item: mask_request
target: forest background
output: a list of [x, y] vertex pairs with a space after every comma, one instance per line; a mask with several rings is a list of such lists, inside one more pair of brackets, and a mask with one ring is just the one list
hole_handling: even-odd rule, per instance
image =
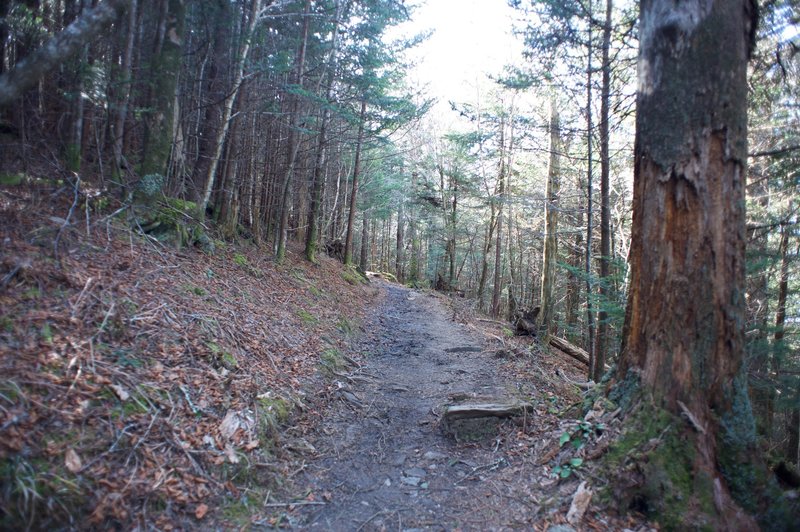
[[[475, 89], [475, 97], [446, 103], [460, 118], [452, 129], [433, 118], [431, 107], [443, 108], [411, 80], [413, 50], [427, 35], [404, 35], [396, 28], [413, 17], [414, 7], [398, 0], [252, 0], [193, 2], [177, 0], [25, 1], [4, 2], [0, 12], [0, 77], [25, 64], [25, 58], [49, 53], [42, 45], [74, 24], [98, 18], [75, 42], [73, 55], [55, 58], [55, 67], [36, 73], [34, 84], [18, 96], [8, 75], [0, 86], [3, 186], [31, 182], [43, 164], [90, 212], [113, 213], [122, 208], [139, 231], [180, 246], [197, 246], [211, 253], [221, 241], [248, 240], [279, 262], [285, 260], [288, 242], [302, 242], [307, 260], [314, 262], [322, 251], [360, 269], [390, 273], [401, 283], [436, 289], [474, 300], [476, 308], [496, 318], [515, 318], [537, 307], [536, 326], [539, 337], [562, 337], [586, 350], [590, 360], [587, 377], [598, 382], [619, 352], [628, 293], [638, 41], [638, 5], [586, 0], [574, 3], [513, 1], [525, 62], [501, 67]], [[749, 163], [747, 181], [746, 369], [758, 433], [770, 462], [800, 465], [800, 356], [798, 352], [798, 187], [800, 62], [797, 7], [792, 0], [779, 0], [762, 4], [756, 46], [749, 64]], [[206, 229], [213, 224], [217, 242]]]

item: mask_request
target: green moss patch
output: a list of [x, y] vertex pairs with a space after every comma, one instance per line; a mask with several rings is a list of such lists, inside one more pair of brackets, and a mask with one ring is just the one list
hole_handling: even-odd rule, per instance
[[296, 312], [297, 315], [305, 325], [313, 325], [317, 324], [319, 320], [313, 315], [309, 312], [303, 309], [298, 309]]
[[232, 371], [233, 370], [239, 368], [239, 362], [235, 355], [222, 347], [214, 341], [210, 341], [205, 343], [211, 354], [212, 364], [219, 369], [220, 366]]
[[190, 284], [186, 284], [181, 287], [186, 291], [191, 294], [202, 297], [207, 295], [208, 293], [203, 287], [195, 286]]
[[257, 396], [256, 409], [259, 431], [259, 438], [262, 443], [262, 447], [269, 448], [274, 441], [278, 433], [279, 427], [289, 421], [294, 410], [294, 406], [292, 402], [272, 392], [267, 392]]
[[358, 269], [353, 266], [347, 266], [342, 272], [342, 278], [351, 285], [367, 284], [370, 282], [365, 275], [358, 271]]
[[338, 349], [330, 347], [324, 350], [320, 356], [320, 361], [323, 372], [327, 372], [331, 374], [341, 372], [348, 369], [349, 363], [342, 353]]
[[25, 175], [20, 173], [0, 173], [0, 185], [7, 186], [17, 186], [23, 184], [25, 181]]
[[213, 254], [216, 250], [213, 240], [209, 238], [200, 222], [202, 216], [196, 203], [176, 198], [165, 198], [155, 203], [147, 202], [136, 209], [141, 213], [134, 222], [143, 232], [156, 238], [166, 244], [170, 244], [179, 249], [189, 246], [196, 246], [207, 253]]
[[706, 473], [694, 471], [695, 451], [695, 441], [684, 421], [663, 409], [656, 407], [648, 398], [640, 398], [637, 405], [626, 417], [626, 428], [619, 437], [610, 447], [602, 463], [603, 468], [611, 480], [604, 497], [621, 511], [638, 511], [668, 530], [679, 529], [712, 529], [715, 512], [713, 501], [713, 481]]

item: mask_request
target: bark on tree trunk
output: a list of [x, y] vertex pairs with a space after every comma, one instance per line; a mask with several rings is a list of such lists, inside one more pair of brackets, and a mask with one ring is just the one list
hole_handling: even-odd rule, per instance
[[330, 109], [333, 98], [333, 84], [335, 76], [335, 70], [338, 39], [338, 29], [342, 14], [343, 2], [336, 2], [336, 17], [332, 35], [331, 49], [328, 55], [326, 77], [325, 100], [317, 142], [311, 190], [311, 201], [305, 250], [306, 258], [311, 262], [316, 262], [316, 253], [319, 237], [320, 214], [323, 197], [322, 193], [324, 185], [324, 170], [326, 159], [327, 130], [331, 115]]
[[545, 234], [542, 264], [539, 324], [541, 336], [546, 338], [552, 331], [551, 323], [554, 316], [554, 290], [558, 244], [557, 240], [559, 199], [560, 189], [560, 152], [561, 146], [559, 117], [556, 99], [555, 95], [551, 95], [550, 108], [550, 152], [547, 184], [546, 188], [545, 221]]
[[[594, 355], [594, 314], [592, 302], [593, 293], [592, 272], [591, 264], [592, 260], [593, 188], [593, 154], [592, 150], [593, 142], [592, 83], [593, 74], [592, 55], [592, 24], [587, 24], [588, 37], [587, 42], [587, 58], [586, 109], [587, 131], [587, 206], [586, 211], [587, 215], [585, 261], [587, 324], [587, 341], [585, 345], [589, 356], [590, 362], [588, 370], [588, 378], [592, 378], [592, 362]], [[588, 0], [588, 12], [592, 14], [592, 0]]]
[[[509, 271], [508, 296], [507, 318], [512, 321], [518, 307], [515, 291], [518, 279], [517, 270], [515, 259], [515, 244], [513, 236], [514, 225], [515, 219], [512, 205], [510, 202], [508, 206], [507, 248]], [[468, 253], [472, 252], [471, 245]]]
[[361, 272], [366, 272], [369, 266], [368, 262], [369, 254], [369, 221], [366, 209], [362, 214], [362, 227], [361, 242], [360, 255], [359, 268]]
[[[575, 343], [581, 335], [577, 329], [578, 323], [579, 304], [581, 293], [581, 285], [580, 278], [575, 272], [581, 269], [583, 254], [583, 235], [580, 231], [576, 231], [570, 262], [572, 269], [569, 273], [567, 282], [568, 290], [566, 301], [566, 314], [565, 318], [567, 329], [566, 337]], [[579, 205], [575, 225], [575, 227], [583, 227], [584, 215], [583, 206]], [[582, 189], [582, 181], [578, 179], [577, 186], [578, 190]]]
[[[780, 251], [781, 261], [778, 291], [778, 298], [775, 322], [775, 328], [773, 350], [773, 364], [779, 376], [786, 356], [786, 345], [784, 340], [786, 316], [786, 306], [788, 291], [789, 269], [788, 247], [790, 230], [784, 223], [781, 227], [781, 234]], [[800, 461], [800, 408], [791, 408], [787, 414], [787, 422], [786, 426], [788, 437], [786, 443], [785, 453], [789, 461], [796, 466]], [[796, 391], [794, 401], [798, 399]]]
[[493, 234], [496, 223], [496, 208], [493, 198], [490, 203], [490, 218], [485, 231], [483, 248], [481, 258], [481, 270], [477, 292], [478, 308], [485, 311], [486, 284], [488, 279], [489, 259], [491, 253], [493, 240]]
[[[656, 420], [662, 411], [676, 421], [665, 421], [666, 430], [643, 471], [644, 487], [637, 494], [663, 517], [672, 511], [673, 527], [693, 527], [703, 518], [709, 527], [729, 529], [755, 528], [755, 524], [733, 501], [747, 502], [750, 513], [761, 510], [753, 493], [764, 493], [766, 473], [756, 461], [755, 432], [743, 369], [744, 277], [744, 181], [747, 152], [747, 94], [746, 71], [754, 12], [747, 0], [716, 0], [705, 3], [641, 0], [638, 109], [635, 160], [632, 240], [630, 257], [631, 281], [617, 379], [628, 385], [638, 381], [643, 398], [651, 398], [652, 407], [641, 401], [627, 413], [630, 424], [645, 419]], [[666, 459], [691, 480], [690, 493], [675, 494], [677, 475], [662, 467]], [[682, 497], [692, 495], [709, 502], [689, 512], [674, 512], [686, 506]], [[646, 491], [661, 474], [661, 494]], [[611, 393], [629, 396], [622, 384]], [[678, 449], [666, 444], [669, 440], [682, 442]]]
[[457, 248], [456, 244], [457, 232], [458, 188], [458, 182], [456, 176], [451, 176], [450, 182], [451, 182], [450, 188], [452, 192], [452, 197], [451, 208], [449, 216], [448, 247], [448, 288], [451, 292], [455, 287], [456, 282], [455, 275], [455, 271]]
[[121, 177], [122, 173], [123, 145], [128, 106], [131, 94], [133, 49], [135, 43], [138, 0], [131, 0], [129, 10], [125, 48], [123, 53], [119, 84], [119, 94], [113, 129], [113, 144], [114, 166], [115, 173]]
[[155, 174], [166, 175], [167, 166], [173, 141], [174, 97], [180, 69], [183, 39], [185, 6], [181, 0], [163, 0], [161, 18], [151, 64], [151, 78], [153, 82], [150, 94], [150, 108], [144, 119], [144, 144], [140, 171], [140, 175]]
[[492, 297], [491, 315], [496, 318], [500, 315], [501, 299], [501, 295], [503, 287], [502, 241], [503, 223], [503, 200], [505, 196], [506, 161], [505, 156], [505, 121], [501, 119], [499, 141], [500, 149], [500, 159], [498, 171], [498, 190], [501, 201], [498, 206], [496, 231], [495, 256], [494, 283]]
[[600, 304], [598, 316], [596, 344], [593, 355], [590, 379], [600, 382], [604, 370], [608, 340], [608, 317], [607, 306], [609, 302], [610, 291], [609, 282], [609, 264], [611, 251], [610, 240], [610, 211], [609, 198], [610, 194], [609, 179], [610, 169], [609, 146], [609, 120], [611, 69], [609, 54], [611, 41], [612, 9], [612, 0], [606, 0], [606, 8], [602, 47], [602, 64], [601, 105], [599, 130], [600, 142], [601, 190], [601, 207], [600, 226], [601, 230], [600, 249], [600, 263], [599, 282]]
[[214, 148], [205, 180], [204, 192], [200, 204], [200, 212], [204, 213], [211, 198], [213, 190], [216, 172], [230, 125], [234, 103], [238, 94], [244, 78], [244, 69], [251, 46], [251, 41], [258, 19], [261, 8], [261, 0], [252, 0], [247, 29], [243, 33], [242, 37], [243, 41], [239, 51], [232, 87], [223, 102], [223, 112], [220, 127], [214, 144]]
[[399, 202], [396, 238], [396, 248], [395, 273], [398, 282], [402, 284], [405, 282], [404, 267], [405, 260], [404, 223], [404, 200], [402, 197]]
[[[420, 245], [417, 231], [416, 210], [412, 202], [409, 208], [409, 228], [411, 243], [411, 259], [409, 271], [409, 280], [413, 283], [417, 283], [420, 279]], [[418, 176], [417, 172], [412, 172], [411, 181], [411, 191], [413, 195], [416, 191]]]
[[[298, 130], [300, 123], [300, 101], [298, 95], [292, 95], [291, 100], [291, 118], [288, 135], [287, 158], [285, 165], [281, 187], [281, 193], [278, 208], [278, 217], [275, 241], [275, 259], [278, 263], [284, 259], [286, 251], [286, 244], [288, 237], [288, 228], [290, 205], [291, 188], [299, 147]], [[309, 27], [311, 0], [306, 0], [302, 36], [296, 59], [294, 78], [295, 85], [302, 87], [304, 75]]]
[[352, 251], [354, 223], [357, 203], [358, 183], [360, 168], [360, 162], [364, 133], [366, 110], [366, 97], [362, 97], [361, 108], [359, 116], [359, 123], [353, 172], [352, 187], [351, 191], [346, 233], [345, 248], [344, 264], [348, 265], [352, 264]]

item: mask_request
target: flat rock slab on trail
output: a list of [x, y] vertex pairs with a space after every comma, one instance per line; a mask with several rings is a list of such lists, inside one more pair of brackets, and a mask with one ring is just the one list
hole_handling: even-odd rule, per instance
[[497, 431], [500, 419], [458, 420], [460, 426], [444, 429], [439, 422], [443, 406], [460, 398], [497, 403], [514, 403], [519, 393], [514, 382], [504, 382], [492, 353], [484, 350], [484, 340], [464, 326], [449, 319], [451, 315], [437, 297], [376, 280], [388, 294], [372, 318], [360, 347], [368, 353], [360, 377], [342, 386], [342, 399], [326, 415], [313, 440], [320, 455], [305, 468], [305, 483], [322, 504], [305, 506], [296, 527], [325, 530], [502, 529], [528, 526], [538, 507], [531, 501], [515, 495], [515, 488], [494, 474], [511, 464]]

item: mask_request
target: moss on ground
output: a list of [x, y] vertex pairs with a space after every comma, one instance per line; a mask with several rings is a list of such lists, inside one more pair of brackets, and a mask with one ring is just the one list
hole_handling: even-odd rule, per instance
[[25, 182], [26, 179], [24, 174], [20, 173], [0, 173], [0, 185], [7, 186], [16, 186], [20, 185]]
[[320, 365], [323, 372], [333, 376], [334, 373], [338, 373], [347, 370], [350, 366], [346, 358], [338, 349], [331, 347], [324, 349], [320, 356]]
[[280, 426], [286, 424], [290, 419], [294, 409], [292, 402], [271, 392], [267, 392], [258, 396], [256, 410], [259, 434], [259, 438], [263, 448], [268, 448], [274, 445], [275, 438], [279, 432]]
[[297, 309], [296, 313], [297, 315], [305, 325], [315, 325], [320, 321], [316, 317], [309, 312], [303, 309]]
[[351, 265], [344, 268], [341, 275], [343, 279], [351, 285], [368, 284], [369, 282], [368, 278], [355, 267]]
[[206, 233], [199, 221], [203, 218], [196, 203], [176, 198], [166, 197], [155, 203], [147, 201], [138, 209], [143, 212], [135, 222], [144, 232], [153, 236], [162, 242], [173, 245], [177, 250], [189, 246], [196, 246], [207, 253], [213, 254], [216, 248], [213, 241]]

